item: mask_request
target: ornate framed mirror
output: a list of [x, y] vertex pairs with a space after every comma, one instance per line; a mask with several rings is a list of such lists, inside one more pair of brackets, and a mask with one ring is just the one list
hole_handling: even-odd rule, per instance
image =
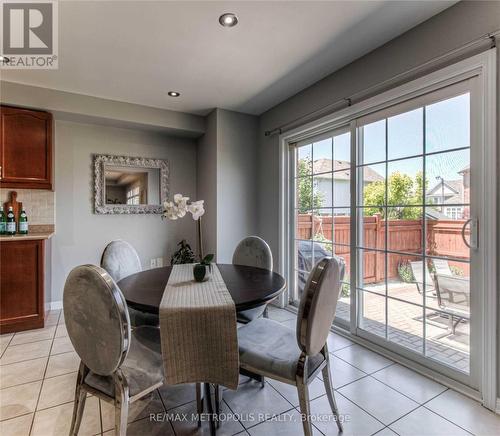
[[94, 154], [94, 208], [96, 214], [142, 214], [151, 213], [160, 214], [163, 210], [163, 204], [169, 196], [169, 165], [167, 160], [137, 157]]

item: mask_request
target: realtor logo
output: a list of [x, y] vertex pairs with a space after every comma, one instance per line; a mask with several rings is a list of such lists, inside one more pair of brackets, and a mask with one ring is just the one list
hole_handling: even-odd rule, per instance
[[1, 14], [2, 32], [0, 68], [5, 69], [58, 69], [57, 51], [58, 47], [58, 39], [57, 26], [58, 22], [57, 7], [57, 2], [48, 0], [2, 0]]

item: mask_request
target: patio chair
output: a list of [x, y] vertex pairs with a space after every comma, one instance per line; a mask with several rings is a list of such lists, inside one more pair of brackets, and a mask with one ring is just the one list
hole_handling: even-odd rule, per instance
[[428, 269], [427, 264], [424, 271], [424, 262], [420, 261], [410, 262], [410, 265], [414, 279], [414, 283], [416, 284], [418, 292], [421, 294], [423, 293], [424, 281], [424, 273], [425, 275], [425, 293], [431, 293], [435, 291], [434, 281]]
[[468, 278], [444, 274], [436, 274], [436, 290], [439, 307], [448, 314], [449, 326], [452, 334], [455, 334], [457, 325], [462, 321], [467, 321], [470, 317], [470, 283]]
[[435, 269], [435, 273], [437, 274], [446, 275], [452, 276], [453, 274], [450, 268], [448, 261], [443, 259], [432, 259], [433, 264]]

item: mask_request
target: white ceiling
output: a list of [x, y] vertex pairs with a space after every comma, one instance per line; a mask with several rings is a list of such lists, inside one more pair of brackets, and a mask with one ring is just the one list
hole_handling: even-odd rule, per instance
[[[261, 113], [327, 75], [452, 5], [456, 1], [383, 1], [219, 2], [73, 1], [61, 1], [59, 5], [59, 69], [54, 71], [38, 70], [18, 70], [2, 71], [2, 80], [11, 81], [149, 106], [202, 114], [215, 107], [256, 114]], [[218, 24], [218, 16], [225, 12], [237, 13], [240, 23], [234, 28], [224, 28]], [[166, 96], [169, 90], [181, 91], [181, 97], [173, 98]]]

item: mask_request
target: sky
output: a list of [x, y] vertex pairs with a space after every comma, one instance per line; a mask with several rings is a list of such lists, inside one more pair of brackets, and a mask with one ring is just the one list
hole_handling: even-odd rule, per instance
[[[470, 146], [470, 95], [467, 93], [425, 106], [425, 130], [424, 127], [424, 108], [420, 108], [363, 126], [362, 164], [368, 164], [386, 159], [385, 124], [387, 122], [387, 159], [406, 158], [413, 155], [423, 154], [424, 135], [425, 131], [426, 153], [451, 150], [445, 153], [429, 155], [425, 157], [426, 177], [430, 186], [440, 182], [436, 177], [442, 177], [446, 180], [456, 180], [462, 177], [457, 173], [470, 164], [470, 150], [450, 151], [453, 149]], [[332, 159], [332, 137], [312, 144], [299, 148], [299, 159], [307, 156], [314, 160], [323, 158]], [[424, 157], [399, 160], [388, 164], [388, 174], [397, 171], [414, 177], [417, 172], [423, 171]], [[350, 132], [333, 137], [333, 158], [350, 162]], [[381, 175], [385, 176], [385, 164], [369, 165]]]

